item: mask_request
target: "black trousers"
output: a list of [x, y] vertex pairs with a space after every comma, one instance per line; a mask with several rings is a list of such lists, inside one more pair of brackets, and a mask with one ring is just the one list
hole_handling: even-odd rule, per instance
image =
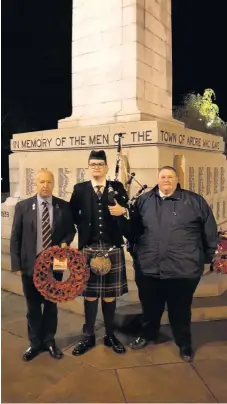
[[[54, 344], [55, 342], [54, 338], [57, 330], [57, 316], [58, 318], [57, 304], [56, 304], [44, 299], [37, 289], [35, 287], [32, 276], [22, 275], [22, 282], [24, 295], [26, 299], [27, 307], [27, 323], [28, 337], [32, 347], [36, 348], [42, 345], [47, 347]], [[63, 276], [61, 272], [55, 272], [54, 275], [57, 280], [61, 281]], [[41, 309], [43, 304], [43, 310]]]
[[173, 334], [176, 343], [179, 347], [191, 345], [191, 332], [190, 328], [191, 324], [191, 307], [193, 295], [200, 280], [200, 278], [192, 279], [162, 279], [149, 276], [145, 276], [140, 273], [136, 275], [136, 281], [138, 289], [140, 302], [142, 306], [144, 319], [143, 326], [143, 335], [147, 338], [152, 340], [158, 337], [159, 330], [162, 316], [165, 308], [165, 304], [167, 303], [169, 321]]

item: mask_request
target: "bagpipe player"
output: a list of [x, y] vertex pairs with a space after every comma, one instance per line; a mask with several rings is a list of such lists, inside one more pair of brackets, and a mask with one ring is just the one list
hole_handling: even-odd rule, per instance
[[85, 323], [83, 329], [83, 338], [76, 343], [72, 353], [75, 355], [82, 355], [96, 345], [95, 331], [95, 323], [97, 314], [99, 299], [101, 299], [102, 310], [103, 314], [106, 333], [104, 337], [104, 345], [112, 348], [116, 353], [120, 354], [125, 353], [125, 347], [116, 337], [114, 333], [114, 319], [116, 307], [116, 298], [128, 292], [124, 252], [123, 247], [124, 243], [122, 235], [123, 234], [124, 222], [128, 220], [128, 212], [127, 208], [128, 196], [121, 182], [117, 181], [108, 181], [106, 177], [108, 170], [106, 154], [103, 150], [97, 151], [92, 150], [88, 160], [88, 165], [91, 177], [91, 180], [76, 184], [71, 197], [70, 203], [75, 225], [77, 226], [78, 232], [78, 239], [79, 249], [82, 250], [90, 267], [90, 277], [87, 281], [84, 297]]

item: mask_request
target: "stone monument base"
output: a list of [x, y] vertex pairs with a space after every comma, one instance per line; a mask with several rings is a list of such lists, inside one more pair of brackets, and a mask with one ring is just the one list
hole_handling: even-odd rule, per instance
[[[9, 242], [15, 206], [18, 200], [30, 197], [35, 194], [35, 176], [37, 171], [42, 168], [50, 169], [54, 173], [55, 179], [54, 195], [64, 199], [69, 200], [75, 183], [89, 179], [87, 166], [90, 149], [104, 149], [107, 154], [110, 178], [115, 179], [116, 152], [119, 132], [123, 133], [120, 170], [120, 180], [126, 185], [128, 178], [128, 173], [135, 172], [137, 181], [142, 185], [146, 184], [149, 191], [156, 183], [157, 173], [160, 166], [169, 165], [175, 167], [178, 172], [180, 182], [182, 187], [203, 195], [212, 208], [219, 228], [227, 229], [227, 190], [226, 186], [227, 170], [226, 158], [223, 154], [224, 148], [224, 143], [221, 137], [186, 129], [182, 123], [155, 120], [84, 127], [70, 127], [63, 129], [14, 135], [11, 144], [12, 153], [9, 158], [10, 172], [10, 196], [2, 205], [2, 288], [16, 293], [20, 292], [20, 279], [15, 275], [9, 273], [10, 265]], [[204, 275], [196, 295], [206, 298], [220, 296], [227, 288], [226, 277], [215, 274]], [[129, 285], [129, 293], [119, 301], [119, 310], [133, 310], [138, 301], [137, 291], [134, 281], [134, 274], [130, 255], [126, 254]], [[79, 298], [65, 306], [74, 311], [83, 313], [83, 304]], [[134, 180], [129, 190], [130, 197], [134, 196], [140, 187]], [[75, 237], [74, 246], [78, 246]]]
[[[227, 276], [214, 273], [209, 273], [202, 278], [197, 290], [193, 301], [192, 314], [192, 321], [196, 322], [227, 319]], [[129, 281], [129, 293], [117, 300], [116, 324], [118, 327], [128, 329], [141, 313], [141, 307], [138, 298], [136, 286], [132, 278], [132, 274], [127, 269]], [[9, 271], [9, 265], [4, 257], [9, 256], [3, 253], [2, 266], [2, 289], [16, 294], [23, 295], [21, 280], [19, 276]], [[74, 301], [60, 304], [59, 307], [71, 312], [82, 315], [84, 315], [84, 310], [83, 297], [78, 297]], [[162, 320], [162, 324], [168, 324], [168, 318], [167, 311], [165, 311]], [[99, 306], [98, 315], [98, 320], [103, 320], [103, 317], [100, 304]]]

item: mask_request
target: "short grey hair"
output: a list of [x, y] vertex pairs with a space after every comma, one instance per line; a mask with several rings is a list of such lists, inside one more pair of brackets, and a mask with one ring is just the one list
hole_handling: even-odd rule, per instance
[[166, 169], [167, 170], [172, 170], [176, 175], [177, 176], [178, 175], [176, 169], [174, 167], [166, 165], [167, 166], [162, 166], [162, 167], [158, 169], [158, 173], [162, 172], [161, 171]]

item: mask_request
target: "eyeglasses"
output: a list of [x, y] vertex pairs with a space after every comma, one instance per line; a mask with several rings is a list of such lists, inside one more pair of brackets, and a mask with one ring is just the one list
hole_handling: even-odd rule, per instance
[[88, 165], [92, 168], [97, 168], [95, 167], [102, 168], [107, 165], [104, 163], [92, 163]]

